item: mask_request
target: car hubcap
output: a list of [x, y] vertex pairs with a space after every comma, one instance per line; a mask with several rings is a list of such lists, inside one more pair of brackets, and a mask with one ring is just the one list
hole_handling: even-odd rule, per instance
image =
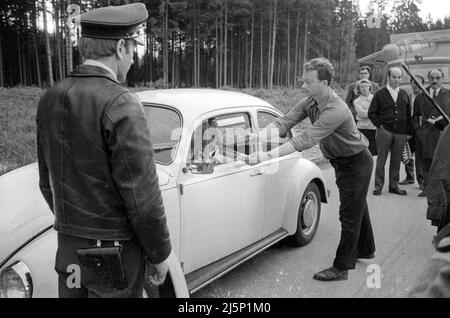
[[303, 230], [304, 234], [307, 235], [313, 230], [315, 222], [316, 222], [317, 214], [317, 208], [318, 206], [317, 201], [317, 197], [314, 192], [308, 192], [303, 202], [303, 212], [302, 216]]

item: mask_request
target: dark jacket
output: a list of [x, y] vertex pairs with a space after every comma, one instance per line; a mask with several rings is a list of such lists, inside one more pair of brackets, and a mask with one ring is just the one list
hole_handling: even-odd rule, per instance
[[110, 73], [99, 67], [82, 65], [67, 78], [48, 90], [40, 100], [37, 114], [38, 156], [41, 190], [55, 217], [54, 228], [63, 234], [90, 239], [113, 240], [123, 240], [138, 239], [147, 255], [152, 263], [159, 263], [167, 258], [171, 249], [165, 213], [156, 170], [148, 123], [139, 99], [135, 95], [115, 81]]
[[450, 125], [447, 125], [446, 129], [442, 132], [442, 135], [438, 142], [434, 156], [434, 157], [428, 178], [427, 195], [428, 206], [427, 213], [427, 219], [431, 220], [433, 225], [439, 225], [450, 202]]
[[381, 125], [387, 130], [396, 134], [401, 134], [412, 135], [412, 126], [411, 115], [410, 100], [407, 92], [402, 89], [399, 90], [397, 102], [394, 101], [386, 86], [375, 93], [368, 111], [368, 117], [378, 129]]
[[[350, 109], [355, 120], [356, 123], [356, 119], [357, 113], [355, 108], [353, 104], [354, 100], [359, 96], [358, 92], [356, 90], [356, 82], [349, 84], [347, 95], [345, 101]], [[371, 82], [371, 93], [373, 94], [377, 91], [379, 90], [379, 86], [376, 82]]]
[[[440, 127], [445, 127], [446, 121], [444, 119], [434, 124], [434, 125], [426, 121], [433, 116], [436, 118], [440, 116], [439, 112], [428, 99], [425, 94], [421, 93], [416, 96], [414, 103], [413, 124], [414, 132], [416, 139], [416, 141], [422, 150], [422, 158], [433, 158], [434, 152], [441, 133]], [[435, 100], [442, 109], [442, 110], [448, 114], [449, 104], [450, 92], [444, 88], [441, 88], [437, 97]], [[430, 89], [428, 86], [427, 90], [429, 93]]]

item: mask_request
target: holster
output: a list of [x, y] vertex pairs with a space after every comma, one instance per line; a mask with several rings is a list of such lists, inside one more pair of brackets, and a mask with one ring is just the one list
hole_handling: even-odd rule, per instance
[[79, 249], [77, 252], [78, 259], [81, 265], [92, 271], [102, 278], [102, 281], [107, 282], [111, 282], [115, 288], [122, 289], [126, 287], [127, 283], [123, 267], [121, 255], [121, 246], [113, 246], [111, 247], [97, 247], [85, 249]]

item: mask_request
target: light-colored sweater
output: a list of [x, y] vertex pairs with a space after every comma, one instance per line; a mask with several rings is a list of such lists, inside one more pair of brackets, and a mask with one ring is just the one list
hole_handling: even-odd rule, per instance
[[368, 112], [373, 96], [373, 94], [369, 94], [368, 96], [361, 95], [357, 98], [353, 102], [355, 109], [357, 113], [356, 119], [358, 120], [357, 124], [357, 128], [360, 129], [371, 129], [375, 130], [377, 128], [376, 127], [371, 121], [368, 117]]

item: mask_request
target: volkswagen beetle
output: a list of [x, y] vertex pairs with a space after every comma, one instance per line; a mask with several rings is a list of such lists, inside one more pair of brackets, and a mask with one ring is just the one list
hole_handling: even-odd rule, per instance
[[[286, 237], [299, 246], [307, 244], [313, 239], [318, 226], [322, 204], [328, 201], [327, 189], [320, 169], [312, 162], [303, 158], [300, 152], [254, 164], [246, 161], [247, 156], [255, 151], [272, 149], [290, 138], [270, 140], [266, 142], [250, 141], [245, 132], [262, 129], [281, 114], [277, 109], [261, 99], [241, 93], [210, 89], [176, 89], [172, 90], [150, 90], [137, 93], [150, 123], [153, 146], [173, 250], [169, 262], [168, 288], [175, 296], [186, 297], [215, 280], [255, 255]], [[57, 246], [56, 233], [53, 229], [53, 216], [41, 194], [38, 185], [38, 167], [36, 163], [9, 172], [0, 178], [0, 297], [57, 297], [57, 275], [54, 269], [55, 254]], [[152, 287], [147, 284], [144, 294], [151, 292]]]

